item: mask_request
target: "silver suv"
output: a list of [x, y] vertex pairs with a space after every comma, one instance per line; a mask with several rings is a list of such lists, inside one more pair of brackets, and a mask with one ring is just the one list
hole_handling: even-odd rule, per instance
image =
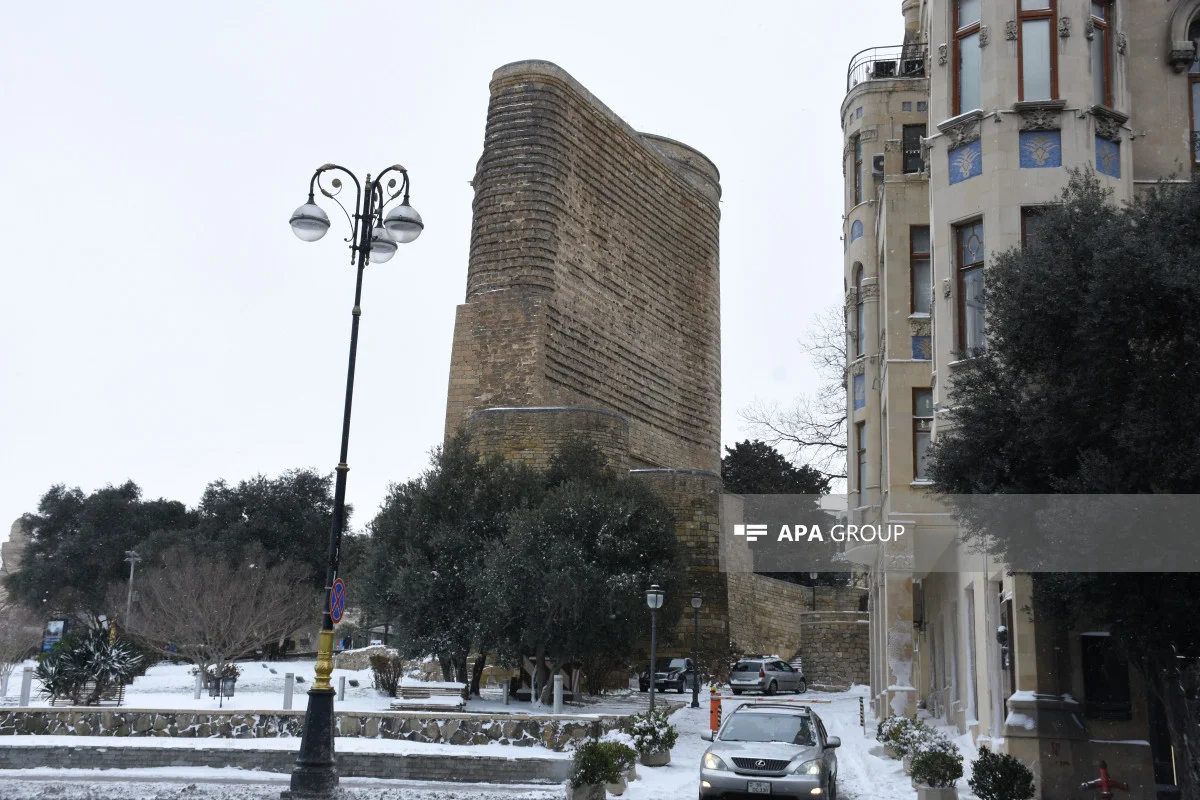
[[739, 707], [730, 713], [715, 736], [706, 730], [701, 737], [713, 743], [702, 756], [699, 796], [701, 800], [712, 798], [742, 798], [753, 795], [811, 800], [818, 797], [836, 800], [838, 766], [835, 751], [840, 745], [840, 738], [827, 735], [821, 719], [807, 706], [757, 704]]
[[736, 696], [745, 691], [757, 691], [770, 695], [780, 692], [804, 693], [807, 689], [806, 681], [802, 671], [779, 659], [763, 657], [761, 658], [746, 658], [737, 662], [731, 670], [730, 685], [732, 691]]

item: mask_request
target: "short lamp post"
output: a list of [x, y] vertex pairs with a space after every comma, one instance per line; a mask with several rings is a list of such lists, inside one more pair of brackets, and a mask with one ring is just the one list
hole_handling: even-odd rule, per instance
[[646, 602], [651, 611], [651, 637], [649, 679], [649, 709], [654, 711], [655, 705], [656, 652], [656, 626], [657, 612], [663, 605], [664, 594], [657, 584], [653, 584], [646, 592]]
[[698, 684], [699, 676], [699, 612], [702, 605], [702, 597], [697, 589], [692, 595], [691, 602], [694, 613], [694, 636], [692, 660], [693, 664], [693, 680], [691, 708], [699, 708], [699, 688]]
[[123, 621], [125, 629], [129, 629], [133, 596], [133, 585], [135, 566], [141, 559], [140, 555], [133, 549], [126, 551], [126, 560], [130, 565], [130, 569], [128, 585], [126, 614]]
[[[356, 282], [352, 318], [339, 461], [337, 465], [333, 514], [329, 540], [324, 612], [318, 639], [318, 656], [308, 702], [299, 753], [285, 797], [318, 798], [334, 797], [339, 782], [334, 753], [334, 690], [331, 683], [334, 624], [331, 613], [332, 588], [338, 572], [345, 507], [348, 449], [364, 270], [368, 264], [390, 261], [399, 245], [414, 241], [424, 229], [421, 217], [409, 204], [409, 177], [405, 168], [396, 164], [382, 170], [373, 180], [369, 173], [363, 182], [346, 168], [327, 163], [316, 170], [311, 178], [307, 199], [291, 216], [290, 225], [296, 236], [307, 243], [321, 239], [331, 227], [328, 215], [313, 199], [316, 191], [335, 202], [347, 217], [350, 227], [351, 264], [356, 267]], [[345, 199], [353, 205], [353, 215], [338, 197], [344, 188], [343, 176], [355, 185], [354, 194]], [[385, 208], [399, 197], [402, 201], [385, 215]]]

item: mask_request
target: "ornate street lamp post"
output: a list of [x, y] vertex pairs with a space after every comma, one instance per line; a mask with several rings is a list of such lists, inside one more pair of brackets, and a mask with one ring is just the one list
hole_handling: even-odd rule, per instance
[[655, 705], [656, 652], [656, 624], [657, 612], [663, 604], [664, 594], [657, 584], [653, 584], [646, 592], [646, 598], [647, 604], [651, 611], [651, 622], [652, 620], [649, 677], [649, 709], [654, 711]]
[[[307, 243], [321, 239], [331, 226], [328, 215], [313, 201], [316, 190], [343, 209], [351, 228], [350, 236], [351, 264], [357, 267], [339, 461], [337, 465], [333, 515], [329, 541], [324, 613], [318, 639], [318, 657], [306, 712], [300, 749], [285, 797], [332, 797], [339, 783], [334, 757], [334, 690], [331, 684], [334, 619], [331, 610], [332, 590], [338, 570], [345, 506], [348, 448], [364, 270], [370, 262], [385, 263], [396, 253], [397, 245], [414, 241], [424, 229], [420, 215], [409, 205], [409, 179], [406, 169], [398, 164], [385, 168], [373, 181], [369, 173], [363, 183], [351, 172], [333, 163], [319, 167], [311, 177], [307, 201], [294, 212], [289, 223], [296, 236]], [[344, 187], [341, 177], [326, 175], [337, 172], [353, 181], [355, 188], [353, 215], [338, 198]], [[402, 198], [400, 204], [384, 215], [384, 208], [397, 198]]]
[[693, 682], [691, 708], [700, 708], [698, 696], [699, 664], [698, 654], [699, 650], [699, 611], [702, 605], [702, 597], [698, 590], [694, 590], [691, 601], [694, 612], [694, 638], [692, 659], [693, 663]]

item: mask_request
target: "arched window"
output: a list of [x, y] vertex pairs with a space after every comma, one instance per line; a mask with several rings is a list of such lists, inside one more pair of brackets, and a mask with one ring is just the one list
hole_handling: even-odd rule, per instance
[[855, 315], [855, 327], [854, 334], [855, 342], [854, 353], [855, 357], [863, 356], [865, 349], [865, 304], [863, 296], [864, 282], [863, 268], [861, 264], [856, 264], [855, 271], [856, 300]]
[[1195, 56], [1189, 70], [1189, 91], [1191, 128], [1190, 141], [1193, 164], [1200, 166], [1200, 15], [1191, 21], [1188, 32], [1188, 38], [1193, 42]]

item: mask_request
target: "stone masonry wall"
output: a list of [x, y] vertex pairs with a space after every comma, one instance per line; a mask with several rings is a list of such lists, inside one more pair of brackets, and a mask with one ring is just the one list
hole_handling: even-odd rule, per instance
[[718, 471], [720, 454], [720, 365], [718, 252], [719, 190], [717, 170], [700, 153], [670, 140], [638, 134], [558, 66], [531, 60], [502, 67], [493, 76], [484, 147], [475, 178], [474, 219], [465, 303], [457, 310], [445, 431], [450, 435], [475, 412], [494, 407], [562, 406], [611, 410], [628, 417], [631, 465]]
[[598, 448], [615, 470], [627, 469], [629, 456], [629, 420], [622, 415], [604, 410], [580, 408], [535, 408], [491, 408], [476, 412], [466, 420], [464, 427], [477, 447], [483, 452], [503, 455], [507, 460], [520, 461], [537, 469], [546, 469], [553, 454], [565, 443], [575, 437], [583, 436]]
[[867, 613], [855, 611], [818, 611], [801, 613], [800, 618], [802, 647], [801, 651], [806, 678], [810, 686], [834, 689], [846, 688], [854, 684], [869, 685], [869, 626]]

